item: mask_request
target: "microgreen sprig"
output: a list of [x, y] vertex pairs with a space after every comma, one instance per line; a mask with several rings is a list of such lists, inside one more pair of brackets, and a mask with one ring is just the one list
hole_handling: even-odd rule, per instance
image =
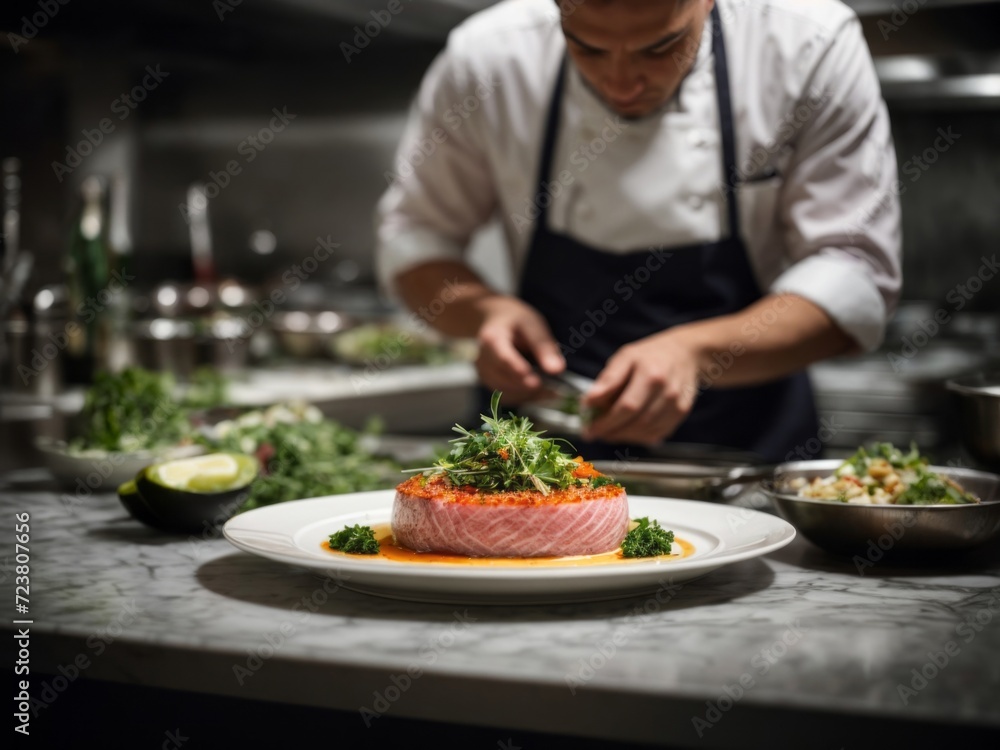
[[453, 429], [461, 436], [451, 440], [452, 450], [431, 467], [419, 470], [429, 474], [444, 473], [452, 484], [470, 486], [489, 491], [536, 490], [546, 495], [554, 488], [564, 489], [579, 482], [573, 475], [579, 464], [560, 448], [560, 442], [572, 447], [566, 440], [542, 438], [543, 432], [534, 430], [533, 425], [526, 417], [509, 415], [506, 419], [500, 417], [499, 408], [501, 393], [495, 390], [491, 399], [491, 416], [481, 415], [484, 422], [481, 432], [473, 432], [457, 424]]

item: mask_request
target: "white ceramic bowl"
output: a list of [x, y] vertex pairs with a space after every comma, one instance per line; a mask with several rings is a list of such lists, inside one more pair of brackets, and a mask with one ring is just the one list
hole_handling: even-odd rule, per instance
[[194, 456], [206, 452], [204, 446], [195, 444], [126, 453], [98, 450], [70, 451], [66, 443], [41, 436], [36, 439], [36, 446], [43, 455], [47, 467], [65, 489], [87, 494], [97, 491], [112, 492], [122, 483], [132, 479], [141, 469], [152, 464], [172, 459]]

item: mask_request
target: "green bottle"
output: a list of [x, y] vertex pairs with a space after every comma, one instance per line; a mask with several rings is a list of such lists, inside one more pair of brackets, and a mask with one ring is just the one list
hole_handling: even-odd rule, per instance
[[74, 227], [65, 269], [69, 303], [69, 322], [77, 325], [67, 325], [66, 370], [66, 383], [90, 383], [99, 358], [99, 341], [102, 322], [102, 306], [98, 298], [107, 285], [110, 277], [107, 217], [105, 206], [105, 187], [99, 177], [89, 176], [80, 184], [81, 209]]

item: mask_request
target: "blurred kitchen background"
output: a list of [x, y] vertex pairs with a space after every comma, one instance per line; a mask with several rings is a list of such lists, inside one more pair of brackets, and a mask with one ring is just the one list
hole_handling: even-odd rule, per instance
[[[144, 364], [187, 372], [199, 360], [230, 368], [274, 362], [301, 375], [297, 388], [309, 396], [309, 376], [346, 365], [315, 341], [350, 322], [378, 320], [392, 311], [375, 289], [372, 264], [374, 203], [385, 188], [410, 100], [450, 28], [490, 0], [402, 0], [402, 11], [346, 61], [341, 44], [359, 45], [357, 31], [388, 6], [385, 0], [144, 0], [38, 0], [5, 5], [0, 14], [1, 157], [5, 157], [4, 326], [9, 359], [3, 370], [5, 419], [25, 419], [43, 413], [77, 375], [70, 366], [51, 367], [25, 385], [17, 370], [56, 328], [68, 308], [66, 260], [82, 220], [86, 177], [98, 174], [110, 241], [128, 273], [135, 275], [122, 315], [129, 345]], [[943, 457], [959, 459], [957, 413], [943, 385], [951, 377], [1000, 367], [1000, 278], [988, 282], [957, 311], [953, 291], [997, 252], [1000, 238], [1000, 2], [850, 0], [864, 24], [890, 109], [900, 169], [931, 147], [941, 127], [961, 136], [925, 170], [903, 174], [904, 300], [881, 352], [812, 368], [822, 412], [837, 427], [825, 446], [831, 454], [878, 437], [906, 444], [912, 439]], [[470, 366], [437, 366], [428, 382], [380, 372], [370, 388], [346, 387], [328, 395], [333, 415], [355, 425], [377, 412], [395, 432], [443, 431], [473, 405]], [[511, 283], [494, 228], [477, 240], [475, 258], [495, 277]], [[338, 246], [296, 290], [282, 278], [287, 269], [315, 253], [319, 237]], [[248, 330], [234, 328], [275, 288], [286, 290], [285, 311]], [[939, 309], [948, 315], [934, 335], [925, 335]], [[131, 105], [120, 97], [140, 87]], [[237, 175], [226, 171], [232, 160], [242, 167]], [[259, 134], [277, 121], [281, 132]], [[97, 132], [104, 117], [111, 132]]]

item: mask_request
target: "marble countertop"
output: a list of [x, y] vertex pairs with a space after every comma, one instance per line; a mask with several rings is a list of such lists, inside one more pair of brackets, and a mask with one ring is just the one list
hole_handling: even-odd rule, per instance
[[[112, 494], [77, 497], [8, 482], [0, 491], [4, 519], [26, 511], [31, 514], [31, 627], [33, 690], [57, 684], [36, 672], [79, 675], [136, 684], [358, 711], [358, 721], [371, 723], [386, 715], [688, 746], [756, 746], [753, 736], [830, 748], [857, 746], [858, 733], [893, 728], [896, 738], [932, 736], [933, 731], [1000, 731], [1000, 549], [981, 551], [945, 566], [901, 567], [882, 560], [860, 572], [851, 560], [828, 555], [801, 538], [770, 556], [728, 566], [677, 588], [659, 601], [649, 596], [611, 602], [521, 607], [456, 607], [380, 599], [348, 590], [335, 581], [239, 552], [220, 537], [162, 535], [130, 519]], [[3, 586], [7, 602], [13, 600], [13, 562], [4, 551]]]

